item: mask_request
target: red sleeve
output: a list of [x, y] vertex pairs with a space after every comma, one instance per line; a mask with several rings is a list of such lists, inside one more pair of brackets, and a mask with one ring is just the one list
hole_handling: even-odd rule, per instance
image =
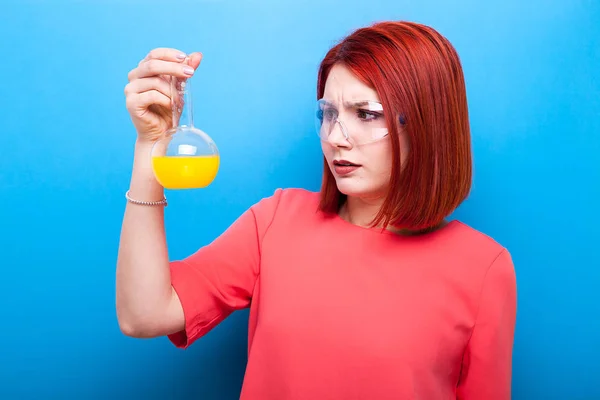
[[474, 328], [464, 356], [460, 379], [457, 390], [457, 400], [510, 400], [511, 394], [512, 354], [516, 315], [516, 278], [513, 263], [509, 252], [505, 249], [497, 257], [490, 267], [484, 279], [478, 314]]
[[185, 319], [185, 329], [168, 336], [172, 343], [179, 348], [186, 348], [236, 310], [248, 307], [252, 297], [260, 266], [260, 251], [262, 240], [274, 216], [282, 191], [278, 189], [273, 196], [264, 199], [248, 209], [222, 234], [211, 243], [202, 247], [193, 254], [184, 259], [171, 262], [170, 267], [172, 285], [182, 303]]

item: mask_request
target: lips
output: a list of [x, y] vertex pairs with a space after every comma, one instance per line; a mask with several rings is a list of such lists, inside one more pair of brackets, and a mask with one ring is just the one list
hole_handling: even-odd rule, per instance
[[359, 165], [346, 160], [334, 160], [333, 163], [335, 173], [340, 176], [344, 176], [350, 174], [362, 166]]
[[361, 166], [359, 165], [346, 160], [334, 160], [333, 162], [334, 166], [345, 166], [343, 167], [350, 166]]

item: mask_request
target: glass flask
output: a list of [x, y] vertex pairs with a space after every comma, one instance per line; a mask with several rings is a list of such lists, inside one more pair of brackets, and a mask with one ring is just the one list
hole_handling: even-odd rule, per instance
[[193, 105], [190, 78], [182, 79], [171, 76], [171, 106], [173, 118], [173, 128], [169, 129], [154, 145], [151, 152], [153, 172], [159, 183], [166, 189], [185, 189], [204, 188], [211, 184], [215, 178], [219, 169], [220, 159], [218, 149], [214, 141], [205, 132], [193, 126]]

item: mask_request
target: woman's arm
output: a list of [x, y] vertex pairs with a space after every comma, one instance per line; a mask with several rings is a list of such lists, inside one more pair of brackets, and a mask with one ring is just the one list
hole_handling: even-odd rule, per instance
[[[127, 202], [123, 221], [117, 262], [116, 285], [116, 304], [118, 321], [121, 329], [127, 335], [139, 337], [158, 336], [181, 329], [184, 323], [182, 306], [171, 285], [168, 257], [164, 228], [164, 206], [144, 206]], [[163, 199], [163, 188], [156, 180], [152, 171], [150, 155], [152, 146], [173, 123], [171, 107], [171, 79], [188, 79], [200, 64], [202, 54], [194, 53], [189, 56], [176, 49], [158, 48], [150, 51], [128, 75], [129, 82], [125, 87], [126, 105], [137, 134], [129, 196], [137, 200], [154, 201]]]
[[516, 317], [516, 278], [513, 263], [508, 250], [503, 250], [488, 269], [482, 288], [478, 314], [474, 328], [464, 356], [460, 379], [457, 390], [457, 399], [464, 400], [509, 400], [511, 396], [512, 354]]
[[[165, 335], [182, 329], [184, 325], [184, 318], [182, 306], [171, 284], [168, 254], [165, 235], [163, 206], [148, 206], [138, 205], [127, 202], [122, 227], [116, 273], [116, 306], [119, 325], [124, 334], [135, 337], [152, 337]], [[151, 168], [150, 155], [152, 143], [136, 142], [134, 162], [130, 186], [130, 197], [137, 200], [154, 201], [162, 199], [164, 190], [156, 180]]]

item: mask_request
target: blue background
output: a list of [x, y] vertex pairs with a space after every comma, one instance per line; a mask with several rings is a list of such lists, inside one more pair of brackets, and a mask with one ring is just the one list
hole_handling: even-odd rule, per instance
[[321, 168], [320, 146], [312, 129], [311, 109], [314, 98], [317, 66], [330, 45], [353, 29], [378, 20], [405, 19], [430, 24], [451, 40], [462, 58], [467, 83], [475, 158], [475, 180], [472, 194], [454, 216], [494, 237], [512, 252], [518, 276], [519, 300], [514, 356], [513, 399], [600, 399], [600, 263], [597, 256], [600, 173], [600, 1], [445, 1], [437, 0], [339, 1], [216, 0], [212, 1], [53, 1], [4, 1], [0, 10], [0, 244], [1, 248], [0, 399], [76, 398], [85, 399], [167, 398], [236, 399], [239, 395], [245, 364], [247, 312], [237, 312], [187, 351], [176, 350], [165, 338], [146, 340], [127, 338], [119, 331], [114, 308], [114, 275], [121, 220], [129, 181], [135, 135], [125, 107], [123, 91], [129, 71], [154, 47], [175, 47], [188, 52], [203, 51], [205, 58], [193, 81], [196, 124], [215, 139], [222, 154], [222, 166], [216, 182], [206, 190], [170, 191], [166, 220], [170, 257], [182, 258], [219, 234], [246, 208], [278, 187], [319, 188]]

